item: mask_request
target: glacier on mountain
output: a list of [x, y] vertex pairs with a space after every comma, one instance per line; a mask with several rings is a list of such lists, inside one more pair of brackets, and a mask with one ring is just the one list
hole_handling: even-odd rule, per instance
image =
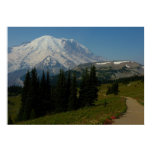
[[21, 45], [8, 48], [8, 83], [10, 84], [15, 83], [15, 81], [19, 82], [19, 76], [24, 75], [28, 69], [35, 67], [39, 70], [49, 70], [51, 75], [58, 74], [59, 70], [62, 68], [63, 70], [67, 70], [72, 68], [80, 64], [94, 62], [100, 62], [104, 60], [102, 59], [104, 58], [93, 55], [88, 48], [74, 40], [75, 39], [57, 38], [49, 35], [45, 35], [35, 39], [29, 42], [23, 43]]
[[9, 49], [8, 58], [8, 71], [9, 73], [17, 70], [26, 69], [39, 66], [40, 63], [44, 65], [45, 66], [50, 66], [47, 68], [51, 68], [57, 64], [58, 63], [64, 67], [66, 69], [68, 69], [80, 64], [84, 63], [100, 61], [104, 60], [100, 57], [97, 57], [92, 54], [89, 50], [89, 49], [84, 46], [73, 39], [69, 39], [61, 38], [61, 39], [50, 36], [46, 35], [48, 36], [43, 36], [36, 39], [28, 43], [23, 44], [19, 46], [12, 47], [10, 51], [10, 47]]

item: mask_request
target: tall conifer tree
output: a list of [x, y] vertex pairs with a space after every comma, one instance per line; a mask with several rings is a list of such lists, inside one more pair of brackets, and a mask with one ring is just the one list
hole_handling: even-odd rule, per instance
[[21, 102], [22, 100], [20, 111], [18, 116], [18, 120], [25, 120], [29, 119], [30, 115], [30, 114], [32, 107], [30, 99], [30, 94], [31, 82], [31, 78], [30, 73], [31, 72], [27, 71], [24, 82], [24, 85], [21, 97]]
[[90, 105], [88, 104], [89, 98], [88, 99], [89, 95], [88, 97], [89, 93], [89, 75], [87, 67], [84, 72], [82, 74], [81, 82], [80, 86], [79, 97], [79, 106], [82, 107]]
[[90, 105], [94, 104], [94, 101], [97, 100], [97, 95], [98, 91], [97, 87], [98, 81], [96, 75], [96, 69], [94, 65], [91, 67], [90, 73], [90, 77], [89, 84], [90, 82], [89, 86], [89, 90], [90, 94], [89, 92], [90, 100], [90, 104], [89, 102]]
[[65, 93], [66, 99], [66, 104], [65, 102], [66, 106], [66, 109], [67, 111], [69, 100], [70, 95], [71, 91], [70, 93], [71, 85], [71, 71], [69, 69], [66, 83], [66, 95]]
[[65, 97], [66, 93], [66, 81], [65, 77], [64, 72], [65, 71], [61, 70], [60, 71], [57, 84], [56, 93], [56, 102], [55, 100], [56, 104], [55, 102], [56, 110], [57, 112], [66, 111], [67, 106], [66, 104], [67, 100], [66, 102], [66, 95]]
[[53, 105], [52, 102], [52, 98], [51, 100], [52, 96], [51, 91], [51, 87], [50, 76], [49, 71], [47, 71], [46, 82], [46, 93], [47, 107], [47, 112], [51, 112], [52, 110]]
[[32, 106], [31, 114], [33, 118], [33, 114], [36, 118], [37, 117], [41, 116], [41, 106], [39, 94], [40, 94], [39, 86], [39, 82], [36, 69], [37, 68], [33, 68], [31, 72], [31, 83], [30, 94], [30, 98]]
[[39, 96], [40, 96], [39, 100], [40, 98], [39, 102], [39, 106], [40, 108], [39, 109], [39, 113], [40, 115], [44, 115], [46, 111], [46, 90], [47, 92], [46, 83], [46, 79], [44, 71], [43, 71], [40, 83], [40, 93]]
[[97, 93], [98, 91], [97, 86], [97, 82], [96, 71], [95, 66], [92, 66], [90, 70], [90, 74], [87, 69], [86, 67], [86, 70], [83, 72], [82, 77], [80, 88], [79, 97], [79, 102], [81, 106], [81, 107], [86, 106], [90, 106], [94, 104], [94, 102], [97, 98]]
[[74, 110], [78, 108], [78, 104], [77, 93], [77, 85], [75, 72], [72, 77], [72, 80], [70, 90], [69, 101], [68, 106], [68, 110]]

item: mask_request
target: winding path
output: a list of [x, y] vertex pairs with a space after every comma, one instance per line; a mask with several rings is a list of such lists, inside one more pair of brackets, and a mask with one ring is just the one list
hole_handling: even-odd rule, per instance
[[115, 119], [113, 125], [131, 125], [129, 124], [136, 125], [140, 124], [143, 125], [144, 123], [144, 106], [138, 103], [135, 99], [128, 97], [126, 97], [127, 111], [122, 117], [119, 118], [121, 119]]

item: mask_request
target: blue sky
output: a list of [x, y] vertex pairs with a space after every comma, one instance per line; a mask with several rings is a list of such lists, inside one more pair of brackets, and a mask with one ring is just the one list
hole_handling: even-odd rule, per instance
[[72, 38], [76, 40], [80, 43], [84, 45], [88, 48], [96, 55], [102, 56], [103, 57], [108, 60], [131, 60], [144, 64], [144, 27], [8, 27], [8, 45], [9, 47], [21, 44], [21, 43], [30, 41], [38, 37], [45, 35], [51, 35], [58, 38]]

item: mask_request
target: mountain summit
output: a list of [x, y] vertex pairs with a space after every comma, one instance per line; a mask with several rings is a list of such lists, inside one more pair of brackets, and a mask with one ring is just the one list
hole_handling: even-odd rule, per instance
[[8, 55], [8, 70], [9, 76], [13, 77], [14, 79], [10, 80], [17, 81], [18, 83], [19, 79], [18, 76], [20, 76], [28, 70], [26, 69], [32, 69], [30, 68], [35, 67], [39, 70], [50, 70], [51, 74], [56, 74], [58, 73], [60, 68], [67, 70], [72, 68], [80, 64], [94, 62], [103, 61], [102, 57], [98, 57], [93, 55], [88, 48], [74, 40], [75, 39], [56, 38], [52, 36], [48, 35], [47, 35], [40, 37], [30, 42], [21, 44], [21, 45], [9, 48]]
[[8, 65], [8, 73], [18, 70], [24, 69], [28, 69], [33, 67], [44, 68], [57, 68], [55, 67], [66, 69], [73, 68], [73, 67], [83, 63], [101, 61], [102, 59], [101, 57], [97, 57], [92, 54], [89, 50], [89, 49], [84, 46], [76, 41], [77, 40], [69, 39], [61, 38], [61, 39], [46, 35], [38, 38], [28, 43], [23, 44], [19, 46], [13, 47], [9, 49], [8, 60], [9, 64]]

